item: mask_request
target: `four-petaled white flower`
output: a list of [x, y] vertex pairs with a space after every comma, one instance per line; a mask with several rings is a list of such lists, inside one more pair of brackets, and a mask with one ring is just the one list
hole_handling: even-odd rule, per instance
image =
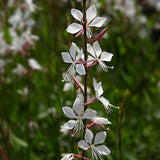
[[102, 96], [103, 93], [102, 82], [97, 83], [94, 77], [93, 80], [93, 84], [96, 96], [97, 99], [103, 104], [105, 109], [107, 113], [111, 113], [112, 109], [109, 107], [113, 107], [118, 109], [119, 107], [114, 106], [111, 104], [110, 103], [107, 99]]
[[110, 154], [110, 150], [104, 145], [99, 145], [101, 144], [105, 141], [107, 133], [103, 131], [104, 132], [101, 132], [97, 133], [94, 139], [94, 142], [92, 142], [93, 140], [93, 135], [92, 131], [91, 131], [88, 129], [86, 129], [85, 132], [84, 140], [79, 141], [78, 144], [79, 148], [84, 149], [82, 150], [86, 150], [91, 149], [92, 153], [92, 158], [93, 158], [97, 159], [95, 160], [102, 159], [101, 156], [102, 155], [106, 155], [106, 156]]
[[72, 160], [74, 157], [72, 153], [68, 154], [62, 154], [63, 158], [62, 156], [61, 160]]
[[[87, 23], [86, 21], [87, 37], [90, 39], [92, 37], [92, 33], [90, 27], [101, 27], [104, 23], [106, 20], [106, 18], [102, 17], [95, 17], [97, 16], [97, 12], [95, 6], [93, 5], [89, 7], [86, 12], [86, 17]], [[66, 31], [70, 33], [73, 34], [79, 33], [75, 36], [77, 37], [84, 32], [83, 23], [83, 13], [80, 11], [76, 9], [71, 9], [71, 13], [73, 17], [81, 23], [82, 24], [74, 23], [70, 24], [67, 28]]]
[[[62, 54], [63, 61], [66, 63], [70, 63], [71, 65], [68, 70], [64, 75], [64, 80], [66, 80], [70, 79], [71, 76], [75, 74], [76, 71], [79, 75], [85, 75], [86, 73], [85, 68], [83, 64], [78, 63], [78, 61], [83, 59], [83, 53], [82, 49], [80, 50], [76, 45], [76, 44], [72, 42], [71, 48], [70, 49], [70, 53], [66, 52], [62, 52], [61, 54]], [[78, 53], [77, 55], [75, 54]]]
[[80, 99], [77, 97], [75, 100], [75, 101], [73, 105], [73, 109], [69, 107], [66, 106], [62, 107], [62, 109], [65, 115], [69, 118], [75, 119], [77, 120], [70, 120], [61, 127], [61, 128], [66, 129], [74, 129], [74, 134], [77, 134], [75, 133], [80, 132], [80, 130], [84, 127], [83, 122], [82, 120], [87, 119], [91, 119], [96, 116], [97, 112], [95, 110], [91, 109], [89, 109], [89, 108], [84, 111], [84, 108]]
[[110, 62], [112, 58], [113, 54], [109, 53], [105, 51], [102, 51], [100, 46], [98, 42], [99, 41], [97, 41], [93, 43], [93, 47], [89, 44], [87, 44], [87, 51], [92, 55], [90, 56], [89, 54], [88, 59], [88, 61], [93, 61], [89, 63], [88, 66], [90, 66], [90, 67], [96, 63], [97, 62], [98, 62], [100, 66], [101, 66], [104, 71], [108, 71], [108, 68], [111, 68], [104, 63], [105, 62]]

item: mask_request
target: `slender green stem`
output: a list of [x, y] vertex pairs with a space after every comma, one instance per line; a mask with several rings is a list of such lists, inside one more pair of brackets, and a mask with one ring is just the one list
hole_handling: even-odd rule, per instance
[[[84, 56], [85, 59], [83, 60], [87, 61], [87, 40], [86, 25], [86, 0], [83, 0], [83, 23], [82, 21], [83, 25], [84, 32], [83, 36], [84, 42], [84, 55], [85, 57]], [[87, 82], [88, 74], [87, 67], [85, 67], [86, 73], [85, 77], [84, 78], [84, 103], [88, 102], [87, 101]], [[85, 156], [85, 152], [83, 151], [82, 150], [82, 154], [83, 158]], [[84, 120], [84, 126], [86, 126], [86, 120]], [[85, 132], [85, 128], [83, 134], [83, 140], [84, 138]], [[87, 104], [84, 109], [85, 111], [87, 108]]]

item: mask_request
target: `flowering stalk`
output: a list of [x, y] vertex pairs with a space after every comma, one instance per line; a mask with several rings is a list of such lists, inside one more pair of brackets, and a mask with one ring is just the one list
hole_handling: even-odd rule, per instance
[[[101, 68], [106, 72], [111, 68], [104, 63], [111, 61], [113, 54], [102, 50], [98, 41], [97, 40], [101, 39], [104, 34], [108, 29], [110, 27], [106, 27], [96, 38], [91, 39], [93, 34], [90, 27], [101, 27], [106, 20], [106, 18], [102, 17], [97, 17], [97, 12], [95, 6], [93, 5], [86, 9], [86, 0], [82, 0], [83, 8], [83, 12], [76, 9], [71, 9], [71, 13], [74, 18], [81, 23], [73, 23], [68, 26], [66, 30], [72, 34], [76, 34], [76, 38], [82, 34], [83, 36], [83, 50], [79, 48], [73, 41], [69, 52], [62, 52], [62, 57], [64, 62], [71, 64], [67, 72], [63, 74], [64, 82], [67, 82], [63, 90], [67, 91], [72, 88], [72, 84], [73, 82], [77, 85], [81, 92], [77, 94], [72, 108], [67, 106], [62, 107], [63, 112], [67, 118], [70, 118], [70, 120], [61, 126], [61, 131], [65, 133], [69, 133], [68, 130], [74, 130], [72, 136], [82, 136], [82, 140], [78, 141], [78, 147], [82, 149], [82, 155], [73, 154], [73, 153], [63, 155], [63, 158], [60, 160], [71, 160], [74, 158], [90, 160], [87, 157], [86, 151], [90, 150], [93, 158], [97, 159], [102, 159], [102, 155], [110, 155], [110, 150], [106, 146], [102, 144], [105, 141], [109, 128], [105, 126], [111, 124], [108, 119], [97, 116], [97, 111], [87, 107], [95, 102], [101, 102], [103, 105], [107, 113], [111, 113], [112, 108], [119, 108], [112, 105], [107, 99], [103, 97], [103, 93], [102, 82], [97, 82], [95, 78], [93, 78], [93, 85], [95, 92], [95, 96], [90, 97], [89, 93], [90, 89], [88, 87], [88, 70], [98, 63]], [[90, 130], [96, 125], [101, 126], [105, 131], [100, 132], [94, 135], [94, 133]], [[79, 74], [80, 76], [84, 76], [84, 85], [82, 85], [80, 81], [81, 81], [76, 74]], [[88, 42], [94, 42], [92, 45]]]

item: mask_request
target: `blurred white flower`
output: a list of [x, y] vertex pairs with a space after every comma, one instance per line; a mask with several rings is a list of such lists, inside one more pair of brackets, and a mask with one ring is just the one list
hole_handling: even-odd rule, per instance
[[12, 68], [12, 73], [14, 73], [20, 76], [26, 74], [27, 72], [27, 71], [21, 64], [17, 64], [17, 67], [13, 69]]
[[37, 70], [42, 70], [42, 68], [35, 59], [31, 58], [29, 59], [28, 60], [29, 65], [32, 69]]
[[5, 40], [4, 37], [4, 36], [3, 32], [0, 32], [0, 54], [1, 56], [5, 55], [7, 50], [8, 50], [8, 45]]
[[101, 144], [105, 141], [107, 133], [103, 131], [104, 132], [101, 132], [97, 133], [94, 139], [94, 143], [93, 140], [93, 134], [91, 130], [87, 129], [86, 128], [85, 133], [84, 140], [79, 141], [78, 144], [79, 148], [84, 149], [82, 150], [86, 150], [91, 149], [92, 153], [92, 158], [95, 158], [96, 160], [101, 159], [102, 154], [103, 155], [107, 155], [106, 156], [110, 154], [110, 150], [104, 145], [99, 145]]
[[[106, 18], [102, 17], [96, 17], [97, 15], [96, 7], [93, 5], [89, 7], [86, 11], [86, 18], [87, 22], [86, 23], [87, 33], [87, 37], [90, 39], [92, 36], [92, 32], [90, 28], [91, 27], [101, 27], [104, 23], [106, 20]], [[81, 23], [82, 24], [77, 23], [73, 23], [68, 26], [66, 30], [68, 30], [66, 31], [72, 34], [74, 34], [79, 33], [75, 36], [77, 37], [84, 32], [83, 25], [83, 13], [80, 11], [76, 9], [71, 9], [71, 13], [73, 17]]]

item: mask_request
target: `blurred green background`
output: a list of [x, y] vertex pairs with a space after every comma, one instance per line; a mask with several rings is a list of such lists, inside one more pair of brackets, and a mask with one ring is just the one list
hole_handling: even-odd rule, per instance
[[[30, 50], [30, 56], [23, 57], [21, 54], [2, 56], [0, 54], [0, 59], [12, 59], [13, 63], [7, 63], [4, 74], [0, 74], [0, 145], [11, 160], [56, 160], [60, 159], [62, 153], [71, 153], [77, 150], [77, 145], [70, 136], [64, 136], [60, 131], [60, 126], [68, 120], [62, 112], [62, 105], [69, 105], [71, 107], [75, 97], [75, 90], [68, 92], [63, 91], [62, 73], [66, 71], [69, 65], [62, 63], [61, 52], [69, 50], [72, 41], [75, 41], [78, 46], [82, 46], [82, 36], [74, 40], [74, 36], [66, 32], [66, 26], [74, 21], [70, 13], [70, 8], [77, 8], [81, 10], [81, 3], [73, 1], [41, 0], [35, 0], [34, 3], [39, 7], [33, 15], [35, 22], [33, 29], [33, 34], [38, 35], [40, 39], [35, 42], [35, 47]], [[106, 73], [102, 71], [98, 71], [95, 65], [89, 75], [89, 83], [92, 90], [92, 78], [96, 77], [98, 81], [103, 81], [104, 95], [111, 103], [120, 107], [119, 111], [115, 110], [111, 114], [107, 115], [102, 106], [101, 109], [98, 102], [94, 103], [94, 108], [97, 109], [99, 114], [109, 119], [112, 123], [108, 132], [106, 144], [111, 149], [111, 155], [103, 159], [114, 160], [120, 160], [119, 147], [118, 143], [120, 130], [122, 132], [121, 143], [122, 155], [124, 160], [160, 160], [160, 92], [160, 11], [146, 1], [135, 1], [133, 13], [129, 13], [133, 8], [127, 10], [114, 8], [115, 1], [100, 0], [99, 3], [94, 2], [97, 6], [98, 14], [102, 16], [109, 16], [107, 26], [109, 25], [108, 36], [100, 41], [103, 50], [113, 53], [114, 55], [110, 66], [114, 65], [114, 70], [110, 70]], [[17, 63], [20, 63], [27, 67], [27, 59], [31, 57], [36, 59], [40, 65], [44, 67], [46, 71], [39, 71], [35, 70], [31, 77], [23, 76], [18, 76], [12, 73], [12, 69], [16, 67]], [[0, 0], [0, 9], [1, 17], [0, 21], [6, 25], [1, 25], [0, 31], [5, 32], [9, 26], [6, 18], [12, 14], [13, 10], [7, 8], [7, 1]], [[21, 90], [27, 86], [29, 89], [29, 94], [26, 99], [16, 91]], [[94, 29], [95, 33], [99, 33], [100, 29]]]

